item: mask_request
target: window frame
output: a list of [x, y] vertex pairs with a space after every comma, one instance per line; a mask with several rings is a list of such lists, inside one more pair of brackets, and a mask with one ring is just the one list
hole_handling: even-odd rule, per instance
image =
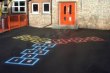
[[[4, 2], [3, 1], [2, 8], [2, 13], [8, 13], [8, 7], [7, 5], [6, 7]], [[5, 11], [5, 7], [7, 10], [7, 11]]]
[[[24, 0], [14, 0], [12, 4], [12, 13], [26, 13], [26, 1]], [[25, 5], [23, 6], [20, 6], [20, 2], [23, 1], [25, 2]], [[24, 11], [20, 11], [20, 8], [23, 7], [24, 7]], [[15, 6], [15, 2], [19, 3], [18, 4], [18, 6]], [[18, 11], [15, 11], [15, 7], [19, 8], [18, 9]]]
[[[3, 12], [1, 13], [8, 13], [8, 6], [4, 6], [3, 4], [2, 10]], [[4, 11], [6, 7], [7, 11]]]
[[[39, 3], [32, 3], [32, 14], [39, 14]], [[38, 11], [34, 11], [33, 9], [33, 5], [36, 4], [38, 5]]]
[[[50, 2], [45, 2], [42, 4], [43, 10], [43, 14], [50, 14], [50, 10], [51, 12], [50, 7]], [[49, 4], [49, 11], [44, 11], [44, 6], [45, 4]]]

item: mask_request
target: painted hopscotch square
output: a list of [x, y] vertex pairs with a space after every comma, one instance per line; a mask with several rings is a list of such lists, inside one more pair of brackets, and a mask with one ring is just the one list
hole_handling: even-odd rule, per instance
[[37, 46], [32, 49], [36, 50], [46, 50], [48, 48], [45, 46]]
[[[40, 50], [36, 52], [38, 55], [45, 55], [50, 51], [48, 50]], [[35, 58], [36, 58], [36, 57], [35, 56]]]
[[19, 64], [21, 65], [25, 65], [32, 66], [36, 64], [40, 59], [38, 58], [30, 59], [32, 58], [28, 58], [26, 59]]
[[33, 54], [38, 50], [32, 49], [26, 49], [22, 52], [20, 53], [22, 54]]
[[12, 64], [19, 64], [26, 59], [18, 57], [12, 57], [12, 58], [5, 62], [5, 63]]
[[52, 43], [45, 43], [44, 46], [46, 46], [48, 48], [53, 48], [57, 45], [56, 44]]
[[38, 55], [39, 54], [34, 53], [36, 54], [25, 54], [22, 56], [20, 57], [23, 58], [32, 58], [32, 59]]
[[46, 45], [45, 44], [45, 43], [35, 43], [37, 44], [33, 44], [32, 47], [40, 46], [39, 47]]

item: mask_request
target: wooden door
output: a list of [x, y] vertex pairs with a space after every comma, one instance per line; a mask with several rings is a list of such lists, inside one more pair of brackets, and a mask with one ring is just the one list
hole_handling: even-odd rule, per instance
[[59, 14], [60, 18], [60, 24], [63, 25], [74, 25], [75, 23], [75, 9], [76, 11], [75, 6], [76, 4], [73, 2], [65, 2], [63, 3], [59, 3], [59, 8], [60, 6], [59, 10], [60, 8], [59, 12], [60, 10]]

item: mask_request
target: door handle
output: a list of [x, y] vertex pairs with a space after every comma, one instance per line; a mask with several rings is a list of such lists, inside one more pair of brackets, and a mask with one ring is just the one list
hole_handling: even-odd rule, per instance
[[66, 21], [66, 17], [64, 17], [65, 22]]
[[70, 15], [69, 19], [70, 23], [72, 21], [72, 17]]

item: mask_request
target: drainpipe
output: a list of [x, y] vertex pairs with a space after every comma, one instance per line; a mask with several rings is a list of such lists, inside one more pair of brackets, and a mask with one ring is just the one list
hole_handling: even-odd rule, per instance
[[27, 6], [26, 4], [27, 8], [27, 17], [28, 23], [27, 23], [29, 26], [29, 9], [28, 11], [29, 4], [28, 6], [29, 3], [28, 2], [30, 1], [26, 0]]
[[81, 7], [81, 11], [82, 9], [82, 0], [80, 1]]
[[52, 10], [53, 12], [52, 5], [52, 0], [51, 1], [51, 26], [52, 24]]
[[27, 2], [27, 13], [28, 25], [29, 27], [29, 1], [31, 0], [26, 0]]
[[48, 26], [52, 25], [52, 10], [53, 12], [52, 4], [52, 0], [50, 0], [51, 2], [51, 23], [50, 24], [43, 27], [44, 28], [48, 27]]
[[28, 25], [29, 27], [29, 2], [32, 0], [26, 0], [27, 2], [27, 13]]

